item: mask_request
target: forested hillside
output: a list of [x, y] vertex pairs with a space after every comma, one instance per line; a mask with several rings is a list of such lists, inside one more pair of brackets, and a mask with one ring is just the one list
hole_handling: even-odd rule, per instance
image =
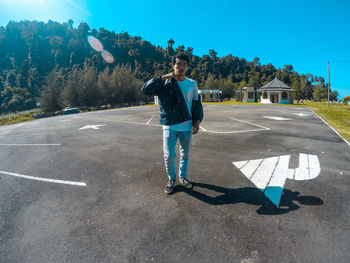
[[[171, 56], [180, 51], [187, 53], [190, 57], [190, 69], [187, 75], [198, 82], [200, 89], [221, 89], [225, 98], [235, 97], [237, 90], [245, 86], [260, 87], [276, 77], [296, 91], [296, 99], [315, 99], [320, 100], [327, 97], [327, 85], [323, 77], [295, 72], [292, 65], [285, 65], [283, 69], [275, 68], [272, 64], [262, 65], [256, 56], [252, 62], [230, 55], [219, 57], [214, 49], [209, 50], [207, 55], [200, 57], [192, 54], [195, 47], [187, 47], [180, 45], [174, 49], [175, 40], [171, 39], [167, 41], [167, 48], [156, 46], [138, 36], [132, 36], [125, 32], [118, 33], [102, 28], [98, 29], [91, 29], [88, 24], [83, 22], [75, 28], [71, 19], [66, 23], [29, 21], [11, 22], [5, 27], [0, 27], [0, 113], [17, 111], [34, 108], [37, 102], [41, 102], [41, 106], [47, 111], [55, 111], [67, 106], [93, 106], [109, 104], [125, 103], [151, 100], [140, 93], [140, 87], [144, 81], [152, 77], [168, 73], [170, 69]], [[112, 53], [116, 61], [113, 65], [106, 63], [98, 52], [94, 51], [87, 42], [87, 35], [92, 35], [98, 38], [103, 44], [105, 49]], [[330, 93], [332, 100], [336, 100], [338, 92], [334, 91]]]

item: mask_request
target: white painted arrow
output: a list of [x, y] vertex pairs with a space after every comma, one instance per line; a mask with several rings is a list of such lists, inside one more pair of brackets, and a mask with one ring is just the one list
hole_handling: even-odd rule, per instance
[[94, 130], [99, 129], [99, 127], [106, 126], [104, 124], [102, 125], [87, 125], [77, 130], [92, 129], [96, 129]]
[[287, 118], [272, 116], [262, 116], [265, 118], [276, 120], [282, 121], [287, 120], [292, 120], [292, 118]]
[[308, 116], [311, 114], [299, 113], [294, 113], [294, 115], [303, 117]]
[[290, 155], [286, 155], [277, 157], [236, 162], [233, 162], [234, 167], [235, 166], [253, 183], [278, 207], [281, 197], [286, 179], [299, 180], [308, 180], [316, 178], [321, 170], [317, 155], [314, 155], [299, 153], [299, 167], [295, 169], [289, 169], [289, 165]]

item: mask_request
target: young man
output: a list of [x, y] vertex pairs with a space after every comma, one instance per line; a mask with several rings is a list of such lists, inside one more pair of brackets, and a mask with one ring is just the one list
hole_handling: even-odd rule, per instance
[[186, 71], [188, 70], [189, 60], [188, 56], [182, 52], [172, 58], [172, 64], [173, 72], [162, 76], [163, 77], [154, 78], [146, 82], [141, 89], [142, 94], [157, 95], [160, 107], [160, 122], [163, 127], [163, 147], [165, 166], [169, 181], [166, 186], [165, 192], [170, 195], [174, 189], [176, 177], [175, 158], [175, 146], [178, 138], [180, 147], [179, 179], [184, 188], [191, 189], [192, 185], [187, 178], [187, 171], [189, 159], [189, 154], [191, 146], [191, 138], [192, 134], [197, 134], [199, 130], [199, 125], [203, 118], [203, 110], [198, 93], [198, 88], [195, 81], [185, 77]]

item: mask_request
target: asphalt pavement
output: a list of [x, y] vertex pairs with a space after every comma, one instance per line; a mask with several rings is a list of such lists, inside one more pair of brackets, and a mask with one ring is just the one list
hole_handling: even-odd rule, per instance
[[[349, 181], [350, 146], [308, 108], [268, 105], [204, 105], [205, 116], [199, 133], [193, 136], [188, 177], [194, 184], [193, 190], [186, 190], [178, 184], [173, 194], [168, 196], [163, 192], [167, 181], [163, 162], [162, 145], [162, 129], [159, 123], [159, 107], [145, 106], [51, 117], [14, 125], [0, 127], [0, 262], [238, 262], [245, 263], [268, 262], [350, 262], [350, 200]], [[272, 196], [267, 193], [270, 186], [280, 190]]]

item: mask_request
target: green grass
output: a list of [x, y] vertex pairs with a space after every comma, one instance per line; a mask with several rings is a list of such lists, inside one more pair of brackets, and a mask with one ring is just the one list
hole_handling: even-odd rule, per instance
[[5, 117], [0, 117], [0, 126], [14, 124], [29, 121], [33, 120], [35, 118], [32, 115], [32, 113], [27, 113], [25, 114], [21, 114]]
[[339, 134], [348, 141], [350, 141], [350, 105], [336, 104], [331, 103], [329, 108], [327, 103], [317, 102], [310, 102], [303, 105], [304, 106], [312, 107], [314, 112], [326, 121], [327, 121], [329, 125], [336, 129]]

